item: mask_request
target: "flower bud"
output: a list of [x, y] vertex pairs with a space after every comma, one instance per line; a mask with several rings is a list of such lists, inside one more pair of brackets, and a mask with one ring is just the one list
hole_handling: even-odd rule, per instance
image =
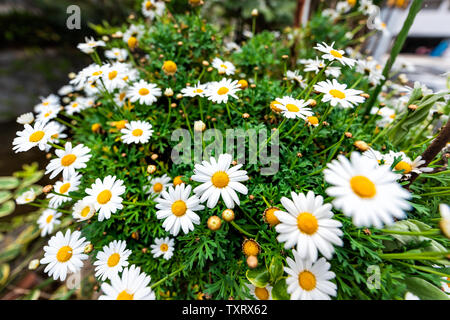
[[234, 220], [235, 216], [235, 214], [233, 210], [231, 209], [227, 209], [222, 212], [222, 217], [226, 222], [230, 222]]
[[218, 216], [214, 215], [215, 216], [211, 216], [207, 221], [207, 225], [210, 230], [215, 231], [219, 229], [220, 229], [221, 225], [221, 220]]

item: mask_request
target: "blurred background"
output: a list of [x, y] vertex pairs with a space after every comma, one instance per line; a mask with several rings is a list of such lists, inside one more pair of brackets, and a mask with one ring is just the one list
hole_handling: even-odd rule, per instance
[[[90, 63], [90, 58], [75, 47], [87, 36], [96, 36], [90, 24], [120, 25], [126, 21], [130, 14], [140, 15], [141, 2], [129, 0], [0, 0], [0, 108], [0, 140], [3, 146], [0, 150], [0, 176], [9, 176], [22, 169], [22, 165], [37, 162], [36, 167], [26, 167], [22, 174], [33, 179], [21, 182], [29, 185], [38, 181], [41, 186], [47, 183], [41, 171], [46, 161], [45, 154], [36, 149], [16, 154], [12, 153], [12, 139], [23, 126], [16, 123], [17, 116], [32, 111], [40, 97], [55, 93], [68, 82], [68, 73], [79, 70]], [[426, 0], [415, 21], [399, 58], [404, 66], [402, 71], [412, 82], [420, 81], [435, 91], [444, 90], [447, 84], [443, 74], [450, 70], [450, 0]], [[209, 13], [205, 17], [237, 43], [245, 39], [245, 32], [251, 29], [252, 19], [251, 13], [254, 8], [258, 8], [257, 29], [281, 30], [287, 27], [300, 27], [312, 12], [320, 6], [320, 2], [326, 2], [327, 6], [333, 7], [337, 1], [299, 0], [204, 0], [203, 10]], [[27, 246], [14, 247], [17, 238], [31, 240], [36, 234], [27, 234], [26, 226], [16, 229], [31, 210], [31, 206], [19, 206], [14, 210], [0, 210], [0, 299], [13, 299], [36, 294], [28, 289], [38, 284], [39, 296], [44, 299], [52, 296], [40, 290], [49, 285], [46, 291], [65, 296], [68, 292], [59, 292], [56, 284], [48, 284], [35, 273], [20, 274], [20, 270], [27, 270], [21, 259], [14, 259], [26, 253]], [[381, 7], [381, 16], [386, 25], [387, 32], [378, 32], [366, 43], [365, 52], [383, 62], [389, 51], [392, 41], [400, 29], [408, 11], [409, 0], [395, 0], [377, 1], [372, 1]], [[67, 8], [74, 3], [81, 8], [81, 29], [69, 30], [66, 26]], [[190, 9], [186, 0], [171, 0], [175, 5], [176, 11], [183, 12]], [[2, 291], [3, 287], [13, 282], [14, 286], [9, 285], [7, 290]], [[38, 243], [35, 248], [43, 245]]]

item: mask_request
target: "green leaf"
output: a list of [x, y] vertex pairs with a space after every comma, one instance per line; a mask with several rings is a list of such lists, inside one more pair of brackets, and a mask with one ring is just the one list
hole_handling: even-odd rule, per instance
[[19, 186], [20, 180], [14, 177], [10, 177], [4, 176], [6, 177], [0, 177], [0, 190], [3, 189], [13, 189]]
[[20, 252], [21, 246], [17, 244], [13, 244], [9, 246], [3, 250], [5, 251], [0, 252], [0, 263], [6, 262], [12, 260], [20, 254]]
[[269, 271], [271, 282], [276, 282], [283, 274], [283, 265], [280, 257], [273, 257], [269, 266]]
[[12, 193], [8, 191], [4, 190], [0, 190], [0, 204], [3, 203], [8, 200], [12, 197]]
[[14, 211], [15, 207], [15, 202], [12, 200], [8, 200], [7, 202], [3, 203], [0, 207], [0, 218], [3, 217], [4, 217], [10, 214]]
[[0, 286], [2, 286], [6, 283], [10, 273], [10, 266], [7, 264], [4, 264], [0, 265]]
[[258, 269], [247, 270], [246, 275], [247, 279], [254, 285], [261, 288], [266, 287], [269, 282], [269, 273], [267, 269], [265, 268], [256, 268]]
[[272, 299], [275, 300], [290, 300], [290, 296], [287, 292], [287, 286], [285, 278], [284, 278], [282, 279], [281, 279], [275, 283], [272, 289]]
[[440, 289], [428, 282], [420, 278], [414, 277], [406, 278], [405, 282], [407, 286], [407, 290], [414, 294], [423, 300], [449, 300], [448, 295]]
[[44, 175], [44, 171], [41, 170], [33, 173], [23, 179], [21, 183], [19, 188], [25, 188], [35, 183], [40, 180], [43, 176]]

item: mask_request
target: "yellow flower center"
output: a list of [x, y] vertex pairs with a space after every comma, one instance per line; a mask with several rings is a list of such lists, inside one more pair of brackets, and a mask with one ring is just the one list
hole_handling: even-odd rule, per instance
[[126, 94], [127, 93], [123, 92], [119, 94], [119, 100], [122, 101], [123, 101], [126, 95]]
[[177, 200], [172, 204], [171, 209], [174, 215], [179, 217], [184, 215], [186, 213], [187, 207], [185, 202], [181, 200]]
[[136, 137], [138, 137], [142, 135], [143, 134], [143, 130], [138, 128], [139, 129], [135, 129], [132, 131], [132, 135]]
[[168, 245], [164, 243], [160, 245], [160, 250], [164, 252], [166, 252], [168, 249]]
[[243, 247], [243, 251], [246, 256], [256, 256], [259, 254], [260, 250], [260, 248], [257, 242], [253, 240], [248, 240], [244, 242]]
[[225, 64], [221, 64], [220, 67], [222, 68], [227, 69], [227, 66]]
[[273, 207], [268, 209], [267, 209], [265, 213], [265, 218], [268, 224], [269, 222], [270, 226], [272, 226], [276, 225], [280, 223], [279, 219], [276, 217], [274, 213], [277, 211], [279, 211], [279, 209], [275, 207]]
[[227, 173], [222, 171], [216, 171], [218, 172], [214, 173], [211, 179], [212, 184], [216, 187], [219, 188], [223, 188], [227, 186], [229, 182], [229, 177]]
[[129, 48], [134, 49], [137, 45], [138, 41], [136, 37], [132, 36], [128, 39], [127, 43], [129, 47]]
[[140, 89], [139, 89], [138, 93], [143, 96], [147, 95], [148, 93], [149, 95], [149, 90], [146, 88], [142, 88]]
[[194, 92], [195, 93], [201, 93], [204, 91], [202, 89], [198, 88], [199, 89], [195, 89]]
[[309, 271], [302, 271], [298, 276], [298, 280], [300, 287], [304, 290], [309, 291], [313, 290], [316, 286], [316, 278], [314, 274], [313, 274]]
[[112, 194], [110, 190], [104, 189], [106, 190], [104, 190], [98, 194], [97, 198], [97, 202], [103, 205], [110, 201]]
[[293, 112], [298, 112], [300, 110], [296, 105], [292, 104], [287, 104], [286, 107], [288, 111]]
[[256, 297], [261, 300], [268, 300], [269, 298], [269, 291], [265, 288], [260, 288], [256, 287], [254, 292]]
[[30, 135], [29, 140], [29, 141], [34, 143], [38, 142], [44, 137], [45, 133], [44, 131], [38, 131], [34, 132], [34, 133]]
[[74, 163], [74, 161], [78, 158], [73, 154], [66, 154], [61, 160], [61, 165], [66, 167], [69, 166]]
[[116, 299], [117, 300], [134, 300], [134, 294], [130, 294], [126, 291], [128, 290], [123, 290], [123, 291], [119, 293]]
[[157, 192], [158, 193], [162, 191], [163, 190], [163, 186], [162, 184], [158, 182], [159, 183], [155, 183], [153, 187], [154, 192]]
[[67, 192], [71, 185], [69, 184], [71, 183], [66, 183], [61, 186], [59, 191], [61, 192], [59, 193], [65, 194]]
[[114, 253], [110, 255], [107, 261], [107, 263], [108, 267], [112, 267], [116, 266], [119, 263], [120, 259], [120, 255], [118, 253]]
[[82, 217], [86, 217], [90, 212], [91, 210], [89, 206], [87, 206], [83, 208], [80, 214]]
[[312, 214], [308, 212], [302, 212], [304, 213], [300, 213], [297, 217], [297, 225], [299, 230], [304, 233], [310, 235], [314, 234], [317, 231], [318, 227], [318, 222], [316, 217]]
[[171, 74], [175, 73], [177, 70], [177, 66], [175, 62], [168, 60], [170, 61], [165, 61], [163, 65], [163, 70], [168, 73]]
[[319, 122], [317, 117], [313, 116], [308, 116], [310, 117], [307, 117], [308, 122], [313, 125], [317, 125]]
[[76, 108], [78, 106], [78, 102], [77, 104], [76, 102], [72, 104], [72, 108]]
[[146, 1], [146, 2], [145, 6], [146, 10], [150, 10], [153, 6], [152, 2], [150, 1]]
[[404, 170], [404, 172], [402, 173], [406, 174], [410, 173], [412, 170], [412, 166], [408, 163], [404, 161], [400, 161], [395, 167], [395, 170], [400, 171], [400, 170]]
[[48, 117], [53, 113], [50, 111], [46, 113], [45, 112], [44, 117]]
[[242, 79], [238, 81], [238, 84], [240, 84], [240, 88], [243, 89], [247, 88], [248, 86], [248, 82], [244, 79]]
[[93, 76], [98, 76], [102, 74], [102, 71], [100, 70], [97, 71], [92, 73]]
[[115, 70], [111, 71], [108, 75], [109, 80], [113, 80], [117, 75], [119, 73]]
[[73, 252], [71, 247], [69, 246], [62, 246], [58, 251], [56, 257], [58, 261], [62, 263], [66, 262], [71, 259]]
[[337, 51], [336, 50], [332, 50], [331, 49], [330, 54], [337, 58], [339, 58], [339, 59], [343, 57], [343, 55]]
[[334, 98], [343, 99], [346, 97], [345, 93], [339, 90], [335, 89], [331, 89], [329, 92], [329, 94], [333, 96]]
[[359, 197], [366, 198], [370, 198], [374, 197], [376, 193], [376, 189], [375, 185], [371, 180], [364, 176], [353, 176], [350, 181], [350, 185], [352, 189]]
[[396, 114], [393, 114], [389, 116], [389, 118], [394, 119], [396, 116]]
[[49, 215], [46, 220], [46, 222], [47, 224], [51, 222], [53, 218], [53, 215]]
[[223, 95], [229, 92], [229, 89], [225, 87], [221, 87], [217, 92], [217, 94], [222, 95]]

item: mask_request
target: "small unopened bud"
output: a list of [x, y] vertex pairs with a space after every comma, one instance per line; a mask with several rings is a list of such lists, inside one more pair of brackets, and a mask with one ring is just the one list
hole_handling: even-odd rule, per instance
[[164, 95], [168, 97], [170, 97], [174, 95], [174, 93], [172, 89], [170, 88], [166, 88], [164, 92]]
[[366, 93], [361, 93], [360, 96], [365, 98], [366, 99], [370, 98], [370, 95]]
[[93, 251], [94, 247], [91, 243], [90, 243], [86, 245], [84, 249], [84, 253], [87, 254]]
[[44, 194], [45, 193], [48, 193], [52, 191], [53, 189], [53, 185], [47, 185], [45, 186], [44, 186], [42, 190]]
[[285, 60], [289, 58], [289, 56], [287, 55], [282, 55], [282, 57], [281, 58]]
[[144, 254], [148, 252], [148, 248], [145, 247], [141, 249], [142, 253], [144, 253]]
[[178, 105], [175, 103], [171, 103], [171, 107], [174, 108]]
[[418, 107], [418, 106], [414, 104], [410, 104], [409, 106], [408, 104], [408, 109], [412, 111], [415, 111]]
[[99, 132], [101, 128], [101, 124], [99, 123], [94, 123], [91, 127], [91, 131], [95, 133], [98, 133]]
[[359, 141], [355, 141], [354, 144], [355, 147], [362, 151], [367, 151], [369, 148], [368, 144], [365, 142], [361, 140], [357, 140]]
[[139, 239], [139, 233], [137, 232], [133, 232], [131, 235], [132, 239], [136, 239], [135, 240]]
[[298, 152], [297, 155], [297, 157], [302, 158], [300, 157], [304, 157], [303, 156], [301, 152]]
[[208, 67], [207, 70], [207, 72], [212, 72], [213, 70], [213, 68], [212, 67]]
[[155, 165], [148, 165], [147, 169], [147, 173], [152, 174], [157, 171], [155, 170], [157, 169]]
[[152, 160], [154, 160], [158, 159], [158, 154], [152, 154], [151, 157]]
[[207, 225], [210, 230], [214, 231], [218, 230], [221, 226], [221, 220], [218, 216], [214, 215], [215, 216], [211, 216], [207, 221]]
[[183, 42], [182, 41], [178, 41], [177, 44], [178, 46], [182, 46], [183, 44]]
[[243, 113], [245, 114], [242, 114], [242, 116], [244, 119], [248, 119], [250, 116], [251, 115], [247, 113]]
[[247, 80], [243, 79], [242, 79], [238, 81], [238, 84], [240, 84], [240, 88], [242, 89], [246, 89], [248, 87], [248, 83]]
[[203, 66], [209, 66], [209, 62], [205, 60], [203, 60], [202, 63]]
[[70, 79], [74, 79], [76, 76], [77, 75], [73, 72], [71, 72], [68, 74], [68, 78]]
[[222, 217], [226, 222], [230, 222], [234, 220], [235, 216], [235, 214], [233, 210], [231, 209], [227, 209], [222, 212]]
[[178, 176], [176, 177], [175, 177], [173, 181], [173, 185], [176, 186], [184, 183], [183, 179], [182, 181], [182, 176]]
[[314, 107], [317, 105], [317, 101], [313, 99], [309, 99], [307, 102], [309, 106]]
[[254, 195], [249, 195], [249, 199], [252, 200], [254, 200], [255, 196], [254, 198]]
[[258, 260], [256, 256], [248, 256], [246, 261], [249, 268], [253, 269], [257, 267], [258, 265]]
[[30, 261], [28, 267], [29, 270], [34, 270], [38, 268], [40, 264], [39, 259], [34, 259]]
[[250, 88], [256, 88], [256, 84], [252, 84], [251, 83]]
[[344, 133], [347, 138], [352, 138], [353, 136], [351, 132], [346, 132]]
[[253, 17], [257, 17], [259, 14], [259, 13], [258, 9], [254, 8], [251, 12], [251, 14]]
[[103, 37], [102, 35], [102, 39], [104, 42], [108, 42], [109, 41], [109, 37], [105, 35]]
[[198, 132], [202, 132], [206, 129], [206, 125], [203, 121], [199, 120], [194, 122], [194, 131]]
[[176, 99], [182, 99], [183, 97], [184, 96], [180, 93], [176, 95]]

